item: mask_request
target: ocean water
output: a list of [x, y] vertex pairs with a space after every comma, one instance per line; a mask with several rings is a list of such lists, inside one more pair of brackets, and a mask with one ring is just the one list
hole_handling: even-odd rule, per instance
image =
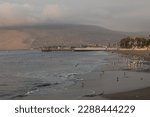
[[65, 89], [64, 87], [71, 85], [76, 81], [74, 80], [83, 80], [81, 79], [77, 79], [75, 75], [82, 74], [83, 74], [91, 71], [97, 67], [107, 63], [107, 58], [110, 58], [111, 54], [110, 53], [102, 52], [51, 52], [29, 51], [0, 51], [0, 99], [21, 99], [21, 98], [33, 95], [35, 91], [38, 95], [38, 90], [45, 88], [48, 90], [51, 89], [58, 87], [57, 88]]

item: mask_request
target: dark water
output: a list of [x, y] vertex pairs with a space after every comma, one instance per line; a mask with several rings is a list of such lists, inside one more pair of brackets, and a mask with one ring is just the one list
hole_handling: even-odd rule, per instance
[[91, 71], [98, 66], [107, 63], [106, 58], [109, 58], [110, 54], [103, 52], [54, 52], [44, 53], [37, 51], [0, 51], [0, 99], [15, 99], [19, 97], [21, 98], [22, 97], [31, 95], [36, 91], [43, 88], [51, 88], [58, 87], [63, 89], [65, 86], [73, 84], [73, 81], [76, 80], [76, 75], [86, 73]]

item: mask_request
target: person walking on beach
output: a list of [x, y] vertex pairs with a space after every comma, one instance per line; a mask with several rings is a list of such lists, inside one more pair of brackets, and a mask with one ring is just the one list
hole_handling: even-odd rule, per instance
[[83, 81], [82, 80], [81, 87], [84, 88], [84, 84], [85, 85]]

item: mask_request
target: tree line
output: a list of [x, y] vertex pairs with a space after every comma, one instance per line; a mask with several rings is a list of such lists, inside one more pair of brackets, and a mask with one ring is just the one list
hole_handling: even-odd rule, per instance
[[147, 39], [143, 37], [138, 37], [134, 38], [130, 37], [127, 37], [120, 40], [120, 48], [143, 48], [148, 47], [146, 48], [150, 47], [150, 39]]

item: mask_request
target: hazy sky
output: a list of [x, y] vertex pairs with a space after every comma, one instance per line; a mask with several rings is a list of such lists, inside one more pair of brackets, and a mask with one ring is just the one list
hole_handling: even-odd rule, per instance
[[36, 24], [45, 23], [65, 23], [72, 24], [70, 23], [77, 24], [92, 24], [102, 26], [111, 29], [115, 30], [128, 31], [150, 31], [150, 0], [0, 0], [0, 26], [24, 25]]

